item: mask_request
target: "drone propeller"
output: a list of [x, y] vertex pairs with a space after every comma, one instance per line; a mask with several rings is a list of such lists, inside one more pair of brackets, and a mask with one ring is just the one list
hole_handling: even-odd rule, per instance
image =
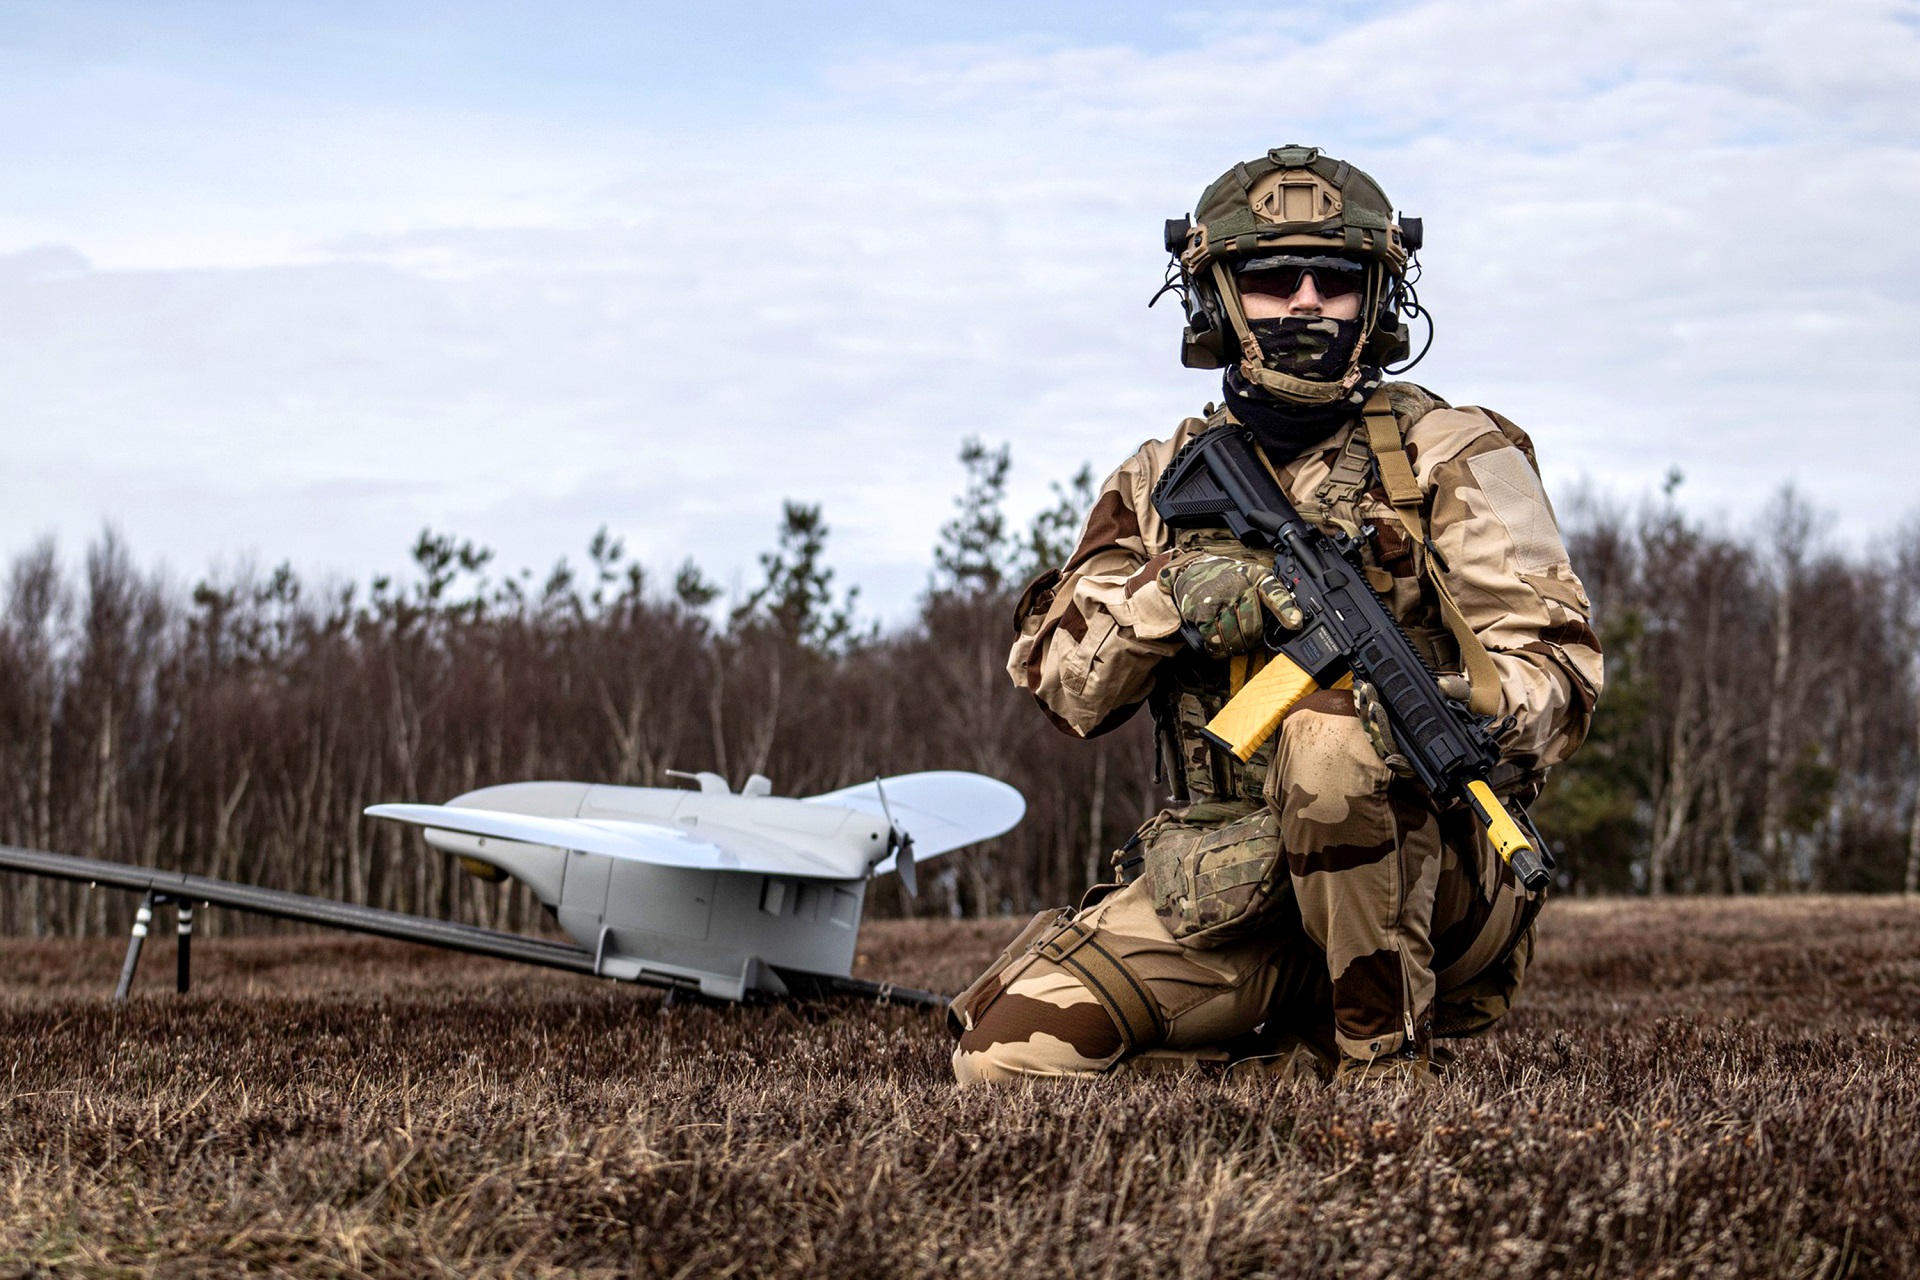
[[917, 876], [911, 835], [895, 823], [880, 778], [876, 777], [875, 788], [885, 817], [889, 825], [889, 853], [895, 856], [895, 869], [910, 897], [917, 897]]

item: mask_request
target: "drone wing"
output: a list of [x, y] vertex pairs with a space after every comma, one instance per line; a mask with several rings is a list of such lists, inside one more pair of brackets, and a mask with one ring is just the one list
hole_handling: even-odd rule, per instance
[[[931, 771], [898, 776], [805, 798], [805, 802], [837, 806], [884, 817], [890, 807], [893, 820], [912, 837], [916, 862], [999, 835], [1017, 825], [1027, 809], [1023, 795], [1014, 787], [984, 775], [960, 771]], [[873, 867], [874, 875], [893, 871], [895, 859], [890, 856]]]
[[714, 830], [714, 839], [693, 836], [672, 827], [627, 820], [541, 817], [494, 810], [426, 804], [378, 804], [364, 810], [369, 816], [391, 819], [423, 827], [555, 847], [664, 866], [828, 879], [856, 879], [868, 874], [864, 863], [837, 864], [826, 858], [733, 831]]

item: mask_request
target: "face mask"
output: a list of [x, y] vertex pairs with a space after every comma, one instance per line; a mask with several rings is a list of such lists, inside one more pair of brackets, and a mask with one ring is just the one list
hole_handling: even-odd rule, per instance
[[1364, 375], [1349, 393], [1320, 404], [1301, 404], [1281, 400], [1246, 381], [1238, 365], [1226, 369], [1223, 388], [1226, 403], [1236, 419], [1251, 430], [1276, 464], [1297, 456], [1356, 416], [1380, 381], [1378, 374]]
[[1267, 368], [1310, 381], [1333, 383], [1345, 376], [1360, 336], [1361, 326], [1359, 319], [1343, 320], [1310, 316], [1289, 316], [1248, 321], [1248, 326], [1261, 349]]

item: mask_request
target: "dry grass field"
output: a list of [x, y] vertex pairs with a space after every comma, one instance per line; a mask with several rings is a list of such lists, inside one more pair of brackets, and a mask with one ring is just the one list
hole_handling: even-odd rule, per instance
[[[1889, 899], [1554, 903], [1526, 1000], [1499, 1035], [1469, 1048], [1437, 1094], [1155, 1077], [957, 1094], [948, 1081], [946, 1033], [928, 1013], [840, 1004], [745, 1009], [674, 1005], [632, 988], [339, 937], [204, 942], [194, 994], [172, 995], [170, 943], [154, 945], [132, 1003], [117, 1014], [107, 999], [121, 954], [117, 942], [0, 942], [0, 1275], [877, 1275], [1062, 1276], [1900, 1275], [1920, 1270], [1920, 908]], [[869, 925], [864, 972], [954, 990], [1014, 931], [1016, 921]]]

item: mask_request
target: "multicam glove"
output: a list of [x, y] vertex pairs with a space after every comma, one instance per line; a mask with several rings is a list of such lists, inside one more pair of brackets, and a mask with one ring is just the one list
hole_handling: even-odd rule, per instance
[[1400, 751], [1391, 730], [1387, 711], [1374, 685], [1356, 675], [1351, 685], [1356, 708], [1369, 740], [1375, 751], [1391, 771], [1403, 777], [1412, 776], [1413, 771], [1410, 763]]
[[1199, 637], [1201, 648], [1210, 657], [1221, 660], [1260, 647], [1264, 631], [1262, 607], [1288, 629], [1299, 628], [1304, 618], [1290, 591], [1259, 560], [1204, 552], [1184, 560], [1176, 560], [1161, 571], [1160, 582], [1168, 589], [1181, 616]]
[[[1388, 715], [1375, 687], [1366, 680], [1356, 677], [1352, 685], [1355, 704], [1371, 745], [1389, 769], [1402, 776], [1413, 776], [1411, 764], [1399, 749], [1391, 730]], [[1471, 695], [1471, 684], [1463, 675], [1443, 674], [1437, 677], [1437, 683], [1443, 695], [1455, 701], [1465, 702]]]

